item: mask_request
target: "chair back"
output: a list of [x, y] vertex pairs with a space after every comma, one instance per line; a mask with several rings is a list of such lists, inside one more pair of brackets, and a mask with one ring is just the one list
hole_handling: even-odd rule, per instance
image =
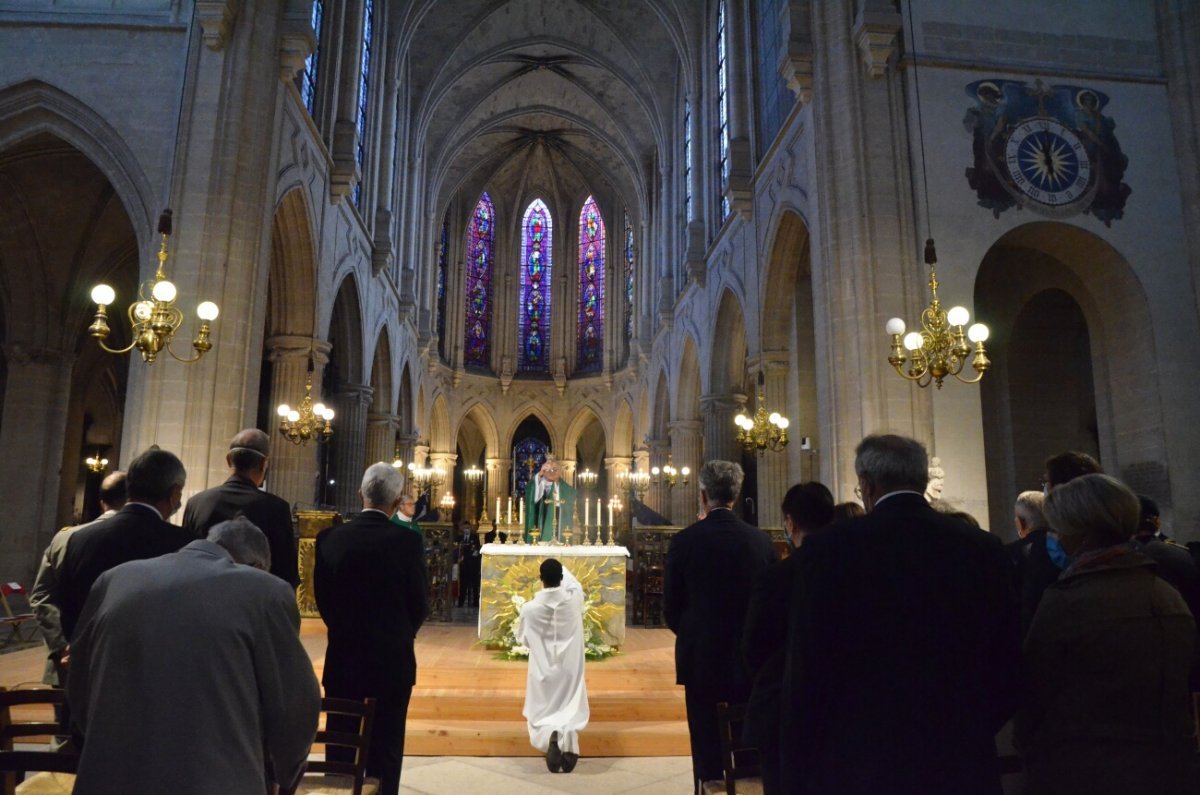
[[[281, 795], [292, 795], [297, 792], [310, 791], [304, 785], [304, 778], [312, 774], [320, 774], [346, 777], [352, 781], [352, 795], [362, 795], [366, 772], [366, 766], [375, 710], [375, 700], [370, 698], [361, 701], [328, 697], [323, 697], [320, 709], [324, 716], [323, 728], [319, 728], [314, 739], [314, 747], [322, 744], [325, 748], [325, 758], [320, 760], [309, 760], [305, 774], [295, 789], [280, 790]], [[353, 762], [329, 759], [329, 746], [353, 749]], [[335, 729], [330, 728], [330, 716], [349, 716], [356, 727], [354, 731], [343, 730], [340, 725]], [[333, 721], [337, 725], [343, 722]]]
[[[17, 784], [26, 772], [49, 772], [75, 774], [79, 757], [72, 751], [50, 750], [50, 739], [61, 730], [52, 710], [66, 703], [64, 691], [56, 688], [42, 688], [9, 690], [0, 686], [0, 778], [4, 795], [14, 795]], [[12, 707], [43, 706], [46, 719], [14, 719]], [[13, 740], [46, 737], [47, 750], [13, 750]]]
[[759, 779], [759, 785], [761, 789], [761, 760], [758, 750], [742, 741], [742, 727], [745, 717], [746, 705], [719, 702], [717, 706], [718, 728], [720, 736], [724, 784], [727, 795], [736, 795], [737, 791], [736, 784], [737, 780]]

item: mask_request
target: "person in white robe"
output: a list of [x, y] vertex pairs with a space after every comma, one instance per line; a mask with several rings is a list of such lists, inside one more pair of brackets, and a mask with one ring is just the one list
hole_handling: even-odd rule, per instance
[[579, 734], [587, 725], [590, 714], [584, 674], [585, 642], [583, 625], [584, 595], [580, 582], [555, 559], [547, 559], [541, 564], [540, 573], [543, 589], [521, 606], [516, 631], [517, 641], [529, 650], [526, 698], [523, 713], [527, 721], [531, 744], [545, 755], [550, 772], [572, 772], [579, 758]]

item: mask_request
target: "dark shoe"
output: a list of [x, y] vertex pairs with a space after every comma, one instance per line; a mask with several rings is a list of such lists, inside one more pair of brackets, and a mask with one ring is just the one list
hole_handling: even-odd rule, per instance
[[562, 766], [563, 757], [558, 746], [558, 733], [556, 731], [552, 733], [548, 749], [546, 753], [546, 763], [550, 772], [555, 773], [559, 773]]
[[575, 768], [579, 758], [578, 754], [568, 752], [564, 752], [562, 756], [561, 764], [562, 772], [567, 773], [572, 772]]

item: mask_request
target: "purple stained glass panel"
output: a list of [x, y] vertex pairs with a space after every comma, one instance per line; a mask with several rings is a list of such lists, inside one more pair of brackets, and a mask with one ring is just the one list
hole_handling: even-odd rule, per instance
[[523, 217], [518, 340], [519, 356], [518, 371], [523, 372], [545, 373], [549, 370], [552, 250], [552, 219], [549, 211], [542, 199], [535, 199], [528, 207]]
[[593, 196], [589, 196], [582, 208], [579, 221], [579, 284], [577, 354], [577, 372], [594, 372], [602, 369], [603, 359], [604, 282], [605, 225], [600, 211]]
[[633, 330], [634, 298], [634, 271], [635, 263], [633, 230], [629, 218], [627, 210], [624, 215], [625, 227], [625, 263], [626, 267], [625, 298], [625, 337], [627, 341], [632, 339]]
[[485, 192], [481, 197], [472, 214], [467, 237], [465, 337], [464, 360], [467, 366], [490, 368], [490, 329], [492, 309], [492, 277], [494, 261], [494, 210], [489, 195]]
[[446, 285], [448, 262], [449, 230], [449, 209], [443, 219], [439, 242], [439, 250], [437, 270], [436, 297], [437, 307], [436, 326], [438, 337], [438, 346], [441, 357], [446, 360], [446, 343], [445, 336], [446, 314]]

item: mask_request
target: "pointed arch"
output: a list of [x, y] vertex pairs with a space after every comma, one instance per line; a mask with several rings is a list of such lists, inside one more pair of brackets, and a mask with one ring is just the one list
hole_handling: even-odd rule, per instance
[[380, 330], [375, 349], [369, 382], [372, 387], [372, 411], [384, 414], [389, 413], [393, 404], [392, 371], [392, 364], [388, 331], [386, 324]]
[[460, 423], [468, 421], [474, 422], [479, 430], [490, 457], [500, 457], [499, 434], [492, 413], [480, 402], [476, 402], [466, 410]]
[[352, 270], [342, 280], [337, 291], [330, 319], [329, 338], [331, 345], [330, 360], [332, 373], [341, 384], [361, 384], [365, 382], [365, 356], [362, 326], [363, 322], [357, 281]]
[[407, 361], [401, 371], [400, 388], [396, 408], [396, 414], [399, 418], [399, 427], [402, 434], [409, 434], [415, 432], [415, 417], [420, 415], [414, 415], [414, 399], [410, 365]]
[[617, 457], [628, 457], [632, 455], [634, 435], [634, 418], [632, 409], [628, 400], [621, 400], [618, 404], [617, 411], [612, 433], [609, 439], [609, 447], [610, 455]]
[[548, 373], [550, 361], [553, 242], [553, 222], [549, 208], [541, 198], [536, 198], [527, 207], [522, 218], [520, 281], [518, 316], [518, 371], [530, 373]]
[[746, 329], [741, 304], [730, 289], [726, 288], [722, 293], [718, 306], [715, 327], [719, 332], [714, 334], [708, 377], [710, 393], [723, 394], [743, 391], [745, 382], [745, 366], [747, 354]]
[[604, 340], [606, 240], [605, 222], [593, 195], [588, 195], [579, 214], [578, 305], [577, 350], [576, 371], [581, 373], [596, 372], [602, 369], [604, 356]]
[[272, 244], [268, 288], [268, 304], [270, 308], [267, 336], [292, 335], [312, 337], [316, 329], [317, 262], [312, 220], [306, 190], [302, 187], [293, 187], [284, 194], [277, 205], [272, 222]]
[[698, 419], [700, 415], [700, 370], [696, 344], [690, 335], [685, 335], [676, 385], [676, 397], [674, 419]]
[[449, 414], [444, 395], [439, 394], [434, 400], [431, 409], [429, 433], [428, 439], [430, 450], [436, 452], [448, 452], [453, 450], [454, 440], [452, 435]]
[[651, 439], [666, 439], [671, 418], [671, 401], [669, 389], [669, 384], [665, 367], [660, 372], [654, 394], [654, 410], [649, 432]]
[[608, 430], [601, 419], [599, 414], [592, 406], [582, 405], [568, 424], [564, 437], [563, 454], [569, 458], [573, 458], [575, 449], [581, 437], [589, 425], [594, 422], [599, 424], [603, 433], [608, 437]]

